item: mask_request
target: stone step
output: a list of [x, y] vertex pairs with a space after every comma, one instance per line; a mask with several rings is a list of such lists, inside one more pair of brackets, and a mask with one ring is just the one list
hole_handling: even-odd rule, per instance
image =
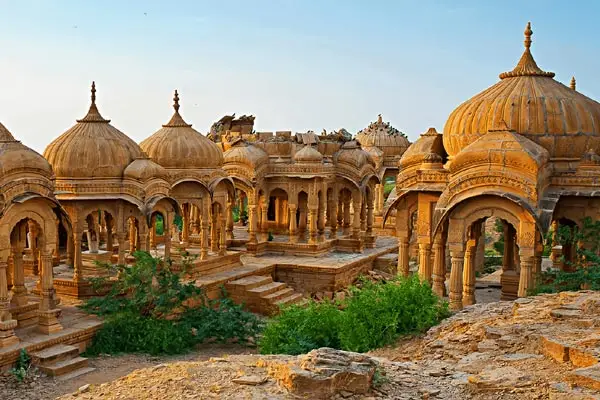
[[303, 298], [303, 295], [299, 293], [295, 293], [291, 295], [283, 298], [276, 302], [274, 303], [278, 306], [292, 304], [300, 302]]
[[246, 290], [250, 294], [257, 295], [264, 298], [266, 296], [284, 289], [287, 287], [287, 284], [280, 282], [270, 282], [270, 283], [256, 287], [252, 289]]
[[289, 297], [295, 293], [294, 289], [286, 287], [282, 289], [266, 295], [261, 297], [271, 303], [275, 303], [285, 298]]
[[79, 349], [74, 346], [62, 344], [60, 344], [35, 352], [31, 354], [32, 362], [34, 365], [43, 366], [47, 366], [54, 363], [64, 360], [71, 359], [79, 356]]
[[63, 375], [58, 376], [56, 380], [62, 381], [66, 381], [80, 376], [94, 371], [96, 370], [96, 368], [90, 367], [84, 367]]
[[50, 376], [58, 376], [67, 374], [79, 369], [84, 368], [88, 366], [88, 359], [81, 357], [76, 357], [71, 359], [66, 360], [62, 360], [49, 365], [40, 365], [39, 368], [41, 371]]
[[227, 288], [237, 289], [248, 290], [273, 282], [272, 277], [270, 276], [255, 275], [251, 275], [246, 277], [229, 282], [226, 285]]

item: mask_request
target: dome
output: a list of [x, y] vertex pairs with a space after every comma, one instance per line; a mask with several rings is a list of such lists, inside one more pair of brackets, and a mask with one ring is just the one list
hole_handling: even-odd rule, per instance
[[500, 123], [504, 123], [511, 129], [537, 143], [548, 150], [552, 158], [580, 159], [584, 152], [591, 148], [600, 151], [600, 104], [574, 90], [574, 80], [570, 88], [553, 79], [555, 73], [542, 71], [537, 65], [530, 51], [532, 31], [528, 23], [525, 33], [525, 50], [516, 67], [511, 71], [500, 74], [500, 81], [457, 107], [450, 115], [444, 128], [443, 140], [445, 149], [452, 158], [463, 149], [491, 130], [499, 129]]
[[446, 154], [443, 147], [442, 139], [442, 135], [437, 132], [433, 127], [421, 135], [418, 140], [411, 145], [402, 156], [398, 164], [400, 168], [405, 168], [410, 165], [419, 164], [423, 162], [432, 162], [435, 158], [435, 162], [443, 162]]
[[218, 145], [191, 127], [192, 125], [185, 122], [179, 113], [179, 96], [175, 90], [174, 105], [175, 111], [170, 121], [151, 136], [140, 143], [141, 148], [153, 161], [166, 168], [180, 169], [219, 168], [223, 165], [223, 153]]
[[350, 141], [346, 142], [338, 152], [333, 155], [334, 163], [339, 164], [337, 163], [347, 164], [354, 168], [359, 169], [359, 170], [366, 165], [369, 164], [374, 168], [376, 167], [375, 163], [371, 156], [364, 150], [360, 146], [356, 141]]
[[244, 142], [241, 139], [232, 144], [231, 148], [224, 153], [224, 164], [234, 163], [238, 163], [246, 165], [251, 168], [254, 169], [269, 162], [269, 156], [265, 151], [258, 147]]
[[4, 125], [0, 123], [0, 172], [3, 176], [9, 174], [14, 171], [18, 171], [27, 170], [37, 172], [50, 178], [52, 174], [52, 169], [47, 160], [38, 153], [16, 140], [10, 132]]
[[406, 149], [410, 146], [410, 143], [403, 133], [393, 127], [387, 122], [383, 122], [381, 114], [378, 115], [378, 120], [359, 132], [356, 136], [356, 140], [360, 143], [363, 148], [376, 147], [380, 149], [384, 154], [384, 156], [399, 156], [403, 154]]
[[547, 164], [550, 155], [546, 149], [529, 139], [513, 131], [508, 130], [505, 125], [498, 130], [492, 130], [478, 140], [465, 147], [450, 163], [450, 170], [454, 173], [461, 170], [471, 171], [476, 166], [485, 166], [486, 170], [490, 170], [493, 166], [509, 167], [522, 172], [529, 172], [537, 177], [540, 169]]
[[161, 166], [152, 161], [148, 156], [144, 154], [136, 159], [131, 163], [127, 167], [124, 172], [124, 176], [130, 178], [135, 179], [141, 181], [145, 181], [154, 178], [159, 178], [166, 179], [168, 176], [168, 172]]
[[317, 150], [313, 147], [307, 143], [302, 149], [295, 153], [294, 157], [294, 161], [298, 163], [322, 163], [323, 155]]
[[76, 124], [49, 144], [44, 151], [44, 156], [52, 166], [57, 178], [85, 178], [100, 177], [109, 178], [122, 177], [124, 170], [133, 160], [141, 155], [141, 148], [126, 135], [111, 125], [109, 120], [104, 119], [100, 114], [95, 103], [95, 84], [92, 82], [92, 101], [89, 111], [83, 119], [77, 120]]

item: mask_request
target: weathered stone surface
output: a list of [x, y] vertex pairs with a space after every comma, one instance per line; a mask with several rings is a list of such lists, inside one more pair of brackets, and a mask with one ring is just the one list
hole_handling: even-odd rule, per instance
[[275, 363], [270, 366], [269, 373], [284, 387], [288, 389], [291, 393], [316, 399], [327, 399], [343, 390], [347, 392], [358, 394], [368, 392], [377, 366], [376, 362], [371, 358], [361, 354], [348, 352], [327, 348], [321, 348], [299, 357], [297, 364], [285, 364]]

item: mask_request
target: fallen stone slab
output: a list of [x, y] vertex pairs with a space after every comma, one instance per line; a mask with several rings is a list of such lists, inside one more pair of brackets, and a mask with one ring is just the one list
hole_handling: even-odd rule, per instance
[[329, 399], [342, 391], [358, 394], [365, 394], [370, 390], [374, 375], [378, 365], [376, 361], [366, 355], [327, 348], [321, 348], [298, 357], [297, 361], [283, 364], [276, 362], [271, 363], [267, 362], [269, 375], [276, 379], [278, 383], [295, 395], [313, 399]]

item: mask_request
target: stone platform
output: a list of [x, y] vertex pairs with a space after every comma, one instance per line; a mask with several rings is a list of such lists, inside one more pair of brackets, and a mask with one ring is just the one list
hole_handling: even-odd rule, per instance
[[94, 316], [89, 315], [72, 305], [60, 306], [61, 314], [59, 320], [63, 327], [62, 330], [48, 335], [39, 333], [36, 325], [16, 329], [15, 333], [20, 342], [10, 347], [0, 348], [0, 371], [7, 370], [17, 359], [22, 348], [25, 348], [29, 354], [43, 350], [59, 344], [72, 345], [78, 348], [79, 353], [83, 352], [90, 343], [93, 336], [97, 330], [101, 327], [102, 323], [100, 319]]

